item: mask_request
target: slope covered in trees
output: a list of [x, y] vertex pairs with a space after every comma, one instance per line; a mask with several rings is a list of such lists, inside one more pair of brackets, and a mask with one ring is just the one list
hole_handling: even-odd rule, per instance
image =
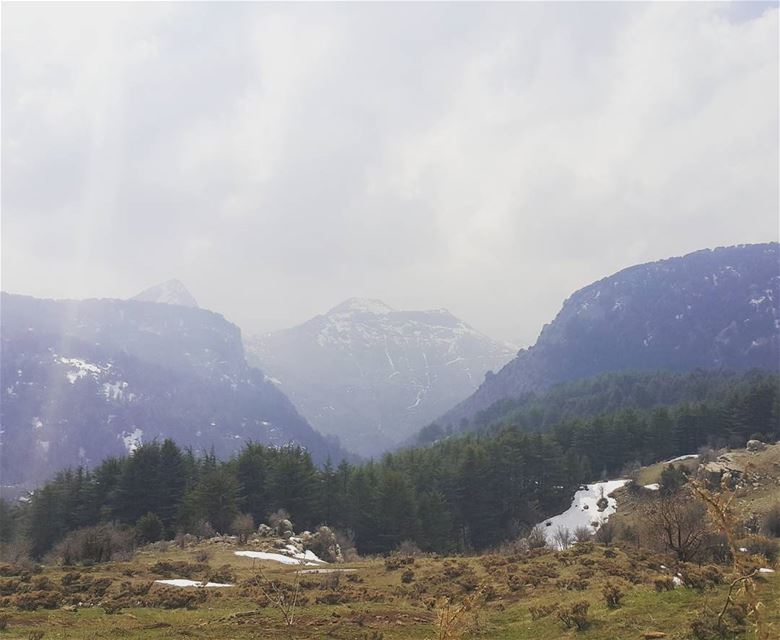
[[684, 256], [631, 267], [580, 289], [568, 298], [553, 321], [544, 327], [535, 345], [522, 351], [497, 374], [488, 376], [476, 392], [436, 422], [455, 427], [503, 398], [517, 398], [530, 391], [540, 391], [559, 383], [609, 372], [638, 371], [746, 370], [756, 368], [777, 371], [780, 364], [780, 285], [778, 244], [774, 242], [703, 250]]
[[728, 443], [739, 445], [758, 432], [768, 439], [779, 437], [777, 377], [745, 376], [726, 393], [702, 401], [640, 410], [626, 409], [596, 416], [569, 418], [550, 426], [545, 433], [528, 433], [517, 427], [503, 428], [448, 439], [428, 447], [405, 450], [361, 465], [315, 466], [309, 454], [299, 447], [272, 448], [252, 443], [224, 463], [212, 455], [199, 458], [170, 441], [146, 443], [129, 456], [109, 459], [93, 470], [66, 470], [34, 494], [28, 504], [5, 510], [3, 537], [29, 537], [34, 555], [42, 555], [68, 531], [106, 520], [134, 526], [149, 512], [158, 515], [168, 536], [184, 531], [229, 530], [235, 517], [244, 512], [260, 523], [278, 508], [288, 510], [298, 530], [325, 523], [351, 533], [359, 550], [365, 554], [390, 551], [407, 539], [426, 549], [444, 552], [488, 549], [548, 516], [565, 509], [578, 485], [604, 475], [618, 475], [623, 467], [690, 453], [702, 445]]
[[712, 371], [699, 370], [689, 373], [662, 372], [640, 372], [610, 373], [560, 384], [542, 392], [527, 392], [516, 398], [505, 398], [478, 412], [470, 419], [465, 418], [456, 426], [445, 428], [435, 422], [418, 433], [417, 444], [428, 444], [453, 434], [512, 426], [531, 431], [547, 431], [557, 424], [578, 418], [614, 413], [630, 409], [644, 411], [663, 406], [717, 402], [730, 394], [777, 383], [779, 375], [760, 370], [744, 372]]

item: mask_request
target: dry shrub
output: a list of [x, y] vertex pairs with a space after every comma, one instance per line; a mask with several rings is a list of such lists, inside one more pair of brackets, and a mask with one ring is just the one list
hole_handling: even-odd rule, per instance
[[51, 555], [65, 565], [102, 563], [114, 560], [122, 560], [131, 558], [134, 541], [134, 535], [132, 529], [122, 528], [112, 524], [103, 524], [72, 531], [59, 543], [52, 549]]
[[532, 620], [535, 621], [546, 617], [557, 610], [559, 605], [557, 603], [553, 603], [548, 605], [530, 606], [529, 611]]
[[19, 592], [21, 584], [22, 584], [20, 580], [16, 579], [2, 579], [0, 582], [0, 596], [13, 595]]
[[200, 563], [192, 563], [184, 561], [157, 561], [150, 569], [151, 572], [164, 578], [186, 578], [191, 579], [196, 576], [204, 575], [210, 569], [208, 565]]
[[588, 617], [589, 603], [583, 600], [571, 604], [565, 607], [562, 607], [557, 610], [557, 617], [563, 624], [565, 628], [575, 628], [580, 631], [586, 629], [590, 622]]
[[34, 611], [39, 608], [48, 609], [55, 609], [60, 607], [60, 593], [53, 591], [30, 591], [17, 594], [11, 598], [11, 604], [21, 610]]
[[385, 558], [384, 564], [387, 571], [393, 571], [407, 565], [415, 565], [415, 558], [411, 556], [393, 555]]
[[206, 563], [210, 560], [211, 555], [209, 551], [205, 550], [200, 550], [195, 553], [194, 558], [196, 562], [201, 564]]
[[667, 591], [672, 591], [675, 586], [674, 581], [672, 577], [663, 577], [659, 578], [656, 578], [653, 583], [656, 591], [658, 592]]
[[602, 587], [601, 591], [606, 603], [607, 607], [613, 609], [620, 607], [621, 601], [625, 595], [625, 592], [620, 584], [614, 581], [607, 581]]
[[780, 502], [775, 502], [764, 515], [762, 519], [762, 530], [765, 535], [775, 537], [780, 537]]
[[205, 589], [188, 589], [160, 586], [149, 593], [143, 600], [143, 605], [147, 607], [170, 609], [174, 609], [183, 608], [192, 609], [206, 600], [207, 595]]
[[525, 538], [525, 542], [529, 550], [530, 549], [544, 549], [547, 545], [547, 538], [544, 529], [541, 525], [537, 525], [533, 527]]
[[9, 622], [11, 617], [9, 613], [4, 612], [0, 612], [0, 631], [8, 630]]
[[207, 582], [226, 583], [234, 583], [236, 579], [236, 575], [230, 565], [224, 564], [207, 575]]
[[748, 553], [752, 555], [761, 555], [770, 563], [774, 563], [778, 557], [778, 542], [768, 537], [757, 535], [753, 535], [741, 540], [739, 543], [741, 547], [746, 548]]
[[558, 589], [582, 591], [588, 587], [588, 580], [577, 577], [565, 577], [557, 580], [555, 584]]
[[413, 570], [407, 569], [402, 573], [401, 578], [401, 582], [405, 584], [409, 584], [414, 580], [415, 574]]

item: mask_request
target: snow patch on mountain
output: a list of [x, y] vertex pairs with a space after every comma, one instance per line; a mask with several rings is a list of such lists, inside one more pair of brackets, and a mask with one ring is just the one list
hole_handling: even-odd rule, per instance
[[182, 282], [176, 279], [172, 279], [162, 283], [148, 288], [130, 299], [133, 300], [175, 305], [198, 308], [198, 303]]

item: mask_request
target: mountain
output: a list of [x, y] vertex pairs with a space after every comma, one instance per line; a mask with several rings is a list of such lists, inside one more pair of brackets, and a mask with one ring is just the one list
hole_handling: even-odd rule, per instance
[[426, 311], [397, 311], [378, 300], [352, 298], [296, 327], [267, 334], [247, 340], [248, 358], [276, 381], [315, 428], [324, 433], [336, 435], [354, 451], [364, 455], [374, 455], [398, 443], [473, 391], [487, 372], [505, 363], [514, 354], [509, 348], [488, 338], [443, 309]]
[[778, 243], [769, 243], [700, 250], [691, 254], [628, 268], [583, 288], [567, 299], [553, 322], [544, 327], [535, 345], [521, 352], [495, 375], [488, 375], [477, 391], [437, 421], [441, 425], [457, 425], [504, 398], [516, 398], [527, 392], [543, 390], [557, 383], [614, 371], [690, 371], [696, 369], [744, 370], [754, 368], [777, 371], [780, 366], [780, 276]]
[[172, 279], [144, 290], [130, 299], [138, 301], [152, 302], [189, 307], [198, 308], [198, 303], [180, 280]]
[[305, 446], [321, 462], [330, 454], [338, 459], [343, 454], [337, 444], [315, 432], [278, 387], [267, 380], [262, 372], [247, 365], [238, 328], [216, 313], [191, 307], [129, 300], [54, 301], [3, 293], [1, 298], [2, 382], [0, 467], [4, 485], [36, 482], [65, 465], [93, 465], [107, 456], [128, 452], [142, 442], [169, 437], [198, 451], [213, 448], [218, 455], [229, 455], [250, 440], [276, 445], [294, 442]]

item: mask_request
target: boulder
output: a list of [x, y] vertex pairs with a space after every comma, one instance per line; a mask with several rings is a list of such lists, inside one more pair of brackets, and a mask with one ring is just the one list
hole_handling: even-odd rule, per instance
[[755, 452], [762, 451], [766, 449], [766, 444], [758, 440], [749, 440], [747, 443], [746, 448], [748, 451]]

